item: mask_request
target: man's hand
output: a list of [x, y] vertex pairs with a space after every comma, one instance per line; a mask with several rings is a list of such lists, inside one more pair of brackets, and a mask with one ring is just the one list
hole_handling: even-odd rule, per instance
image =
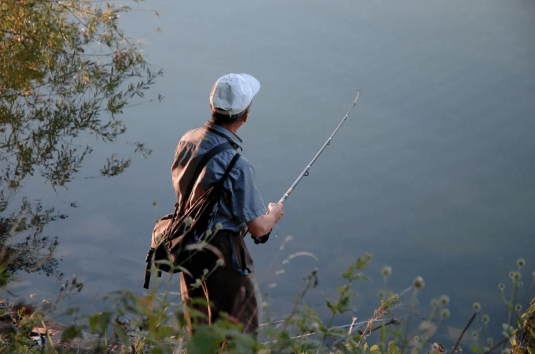
[[272, 214], [272, 215], [275, 219], [276, 220], [275, 223], [278, 222], [283, 215], [284, 213], [283, 208], [283, 204], [281, 203], [269, 203], [268, 208], [268, 214]]
[[265, 235], [270, 232], [273, 227], [280, 219], [284, 213], [283, 210], [283, 204], [275, 203], [270, 203], [268, 206], [268, 210], [267, 214], [258, 217], [248, 222], [247, 225], [249, 231], [253, 237], [257, 238]]

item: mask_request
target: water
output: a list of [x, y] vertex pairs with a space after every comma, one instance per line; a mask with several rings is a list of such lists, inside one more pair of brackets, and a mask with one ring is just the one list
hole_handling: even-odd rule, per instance
[[[322, 145], [348, 109], [358, 88], [362, 94], [351, 117], [287, 202], [277, 236], [261, 247], [249, 242], [262, 294], [269, 291], [272, 310], [278, 315], [288, 312], [304, 274], [318, 267], [321, 287], [307, 298], [326, 317], [321, 293], [332, 296], [340, 274], [355, 258], [366, 252], [374, 254], [368, 272], [375, 281], [370, 285], [357, 285], [357, 317], [365, 320], [379, 304], [375, 294], [382, 285], [380, 270], [385, 264], [394, 267], [390, 287], [397, 292], [407, 288], [415, 276], [422, 276], [427, 284], [420, 297], [424, 314], [430, 299], [445, 293], [451, 297], [452, 326], [461, 328], [471, 315], [471, 304], [478, 300], [491, 316], [492, 331], [498, 334], [506, 315], [496, 285], [503, 281], [509, 286], [508, 274], [520, 256], [526, 259], [529, 274], [535, 267], [535, 98], [535, 2], [527, 0], [343, 1], [209, 1], [177, 2], [168, 0], [141, 4], [142, 9], [158, 9], [159, 18], [150, 11], [135, 11], [123, 17], [127, 33], [138, 38], [151, 31], [143, 40], [146, 56], [154, 68], [163, 68], [164, 75], [148, 98], [163, 94], [166, 98], [161, 104], [147, 103], [125, 112], [128, 129], [121, 142], [144, 141], [154, 152], [147, 160], [135, 159], [132, 167], [118, 179], [82, 179], [93, 174], [112, 152], [129, 153], [134, 149], [128, 144], [100, 145], [76, 180], [58, 195], [40, 181], [30, 182], [27, 191], [71, 215], [67, 220], [51, 224], [45, 233], [60, 236], [61, 267], [66, 274], [76, 273], [87, 284], [76, 301], [86, 310], [99, 310], [99, 296], [122, 287], [141, 293], [144, 260], [154, 219], [170, 212], [175, 201], [169, 172], [176, 143], [184, 131], [202, 125], [209, 117], [208, 94], [216, 78], [230, 72], [247, 72], [258, 78], [263, 87], [253, 103], [250, 119], [238, 133], [244, 139], [245, 155], [256, 167], [258, 185], [266, 201], [277, 201]], [[23, 275], [15, 292], [24, 295], [37, 292], [37, 298], [53, 297], [60, 285], [53, 279]], [[317, 258], [299, 256], [284, 266], [280, 262], [296, 251], [312, 252]], [[278, 250], [287, 235], [294, 236], [282, 252]], [[71, 210], [60, 199], [77, 202], [79, 207]], [[531, 282], [527, 273], [523, 279], [527, 287]], [[338, 320], [340, 324], [351, 321], [347, 316]]]

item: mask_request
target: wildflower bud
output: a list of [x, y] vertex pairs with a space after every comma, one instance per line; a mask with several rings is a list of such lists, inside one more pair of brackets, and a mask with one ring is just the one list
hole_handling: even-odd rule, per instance
[[510, 338], [512, 336], [513, 328], [509, 325], [505, 323], [502, 324], [503, 332], [502, 332], [506, 338]]
[[435, 343], [432, 344], [431, 348], [431, 352], [438, 352], [440, 347], [439, 348], [439, 344], [435, 342]]
[[211, 236], [212, 234], [212, 230], [207, 230], [205, 234], [207, 237]]
[[450, 300], [449, 296], [447, 295], [441, 295], [439, 298], [440, 303], [445, 306], [449, 304]]
[[513, 280], [515, 280], [516, 281], [521, 279], [521, 273], [519, 272], [514, 272], [513, 275]]
[[445, 319], [449, 318], [451, 314], [449, 310], [450, 309], [443, 309], [440, 313], [440, 315], [441, 319]]
[[523, 268], [525, 265], [525, 260], [522, 258], [521, 258], [517, 260], [517, 265], [519, 268]]
[[203, 270], [203, 275], [205, 275], [206, 276], [209, 272], [209, 270], [205, 268]]
[[517, 285], [518, 288], [522, 288], [523, 286], [523, 282], [522, 281], [518, 281], [516, 285]]
[[415, 341], [413, 342], [419, 342], [420, 341], [420, 337], [418, 336], [414, 336], [413, 340]]
[[192, 217], [188, 217], [184, 219], [184, 224], [186, 228], [187, 228], [191, 225], [193, 221]]
[[492, 347], [494, 342], [492, 337], [488, 337], [490, 338], [487, 338], [487, 343], [489, 347]]
[[153, 206], [157, 206], [158, 205], [157, 201], [153, 201], [152, 204]]
[[498, 286], [501, 291], [504, 291], [505, 289], [505, 284], [501, 283], [499, 283]]
[[482, 318], [482, 322], [485, 324], [488, 324], [490, 320], [490, 319], [489, 315], [485, 314]]
[[217, 223], [215, 226], [216, 231], [217, 231], [221, 229], [222, 229], [223, 225], [222, 227], [222, 223]]
[[509, 276], [512, 280], [514, 276], [514, 272], [512, 271], [509, 272]]
[[391, 275], [392, 269], [390, 266], [385, 266], [383, 267], [381, 272], [384, 277], [387, 277]]
[[311, 325], [311, 327], [314, 331], [318, 332], [316, 331], [319, 331], [320, 327], [318, 322], [314, 321]]
[[223, 266], [224, 264], [224, 260], [222, 258], [218, 258], [220, 259], [217, 259], [216, 264], [218, 266]]
[[522, 311], [522, 307], [523, 308], [521, 304], [516, 304], [515, 307], [515, 311], [519, 311], [518, 312]]
[[422, 277], [420, 275], [413, 280], [413, 285], [416, 289], [420, 290], [424, 288], [425, 284], [425, 283]]
[[473, 309], [477, 312], [479, 312], [481, 310], [481, 306], [479, 302], [475, 302], [473, 305]]
[[379, 290], [378, 293], [378, 297], [381, 299], [383, 299], [385, 295], [385, 292], [383, 290]]
[[436, 299], [432, 299], [430, 303], [431, 306], [434, 307], [438, 306], [438, 302], [440, 302]]

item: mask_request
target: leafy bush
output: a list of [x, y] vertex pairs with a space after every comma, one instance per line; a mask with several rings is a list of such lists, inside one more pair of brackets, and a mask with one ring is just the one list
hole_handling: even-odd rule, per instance
[[[449, 317], [449, 298], [446, 294], [432, 301], [429, 316], [417, 324], [413, 315], [418, 295], [426, 285], [421, 277], [416, 277], [412, 285], [399, 294], [395, 294], [388, 290], [387, 281], [391, 271], [387, 267], [382, 270], [385, 286], [379, 295], [381, 299], [377, 308], [367, 321], [357, 323], [355, 317], [351, 324], [344, 326], [333, 326], [336, 316], [353, 312], [354, 293], [352, 289], [353, 282], [370, 280], [364, 271], [372, 256], [367, 254], [354, 261], [341, 276], [336, 298], [325, 298], [325, 304], [331, 313], [325, 323], [316, 310], [304, 303], [304, 296], [318, 285], [318, 275], [316, 269], [304, 278], [302, 290], [297, 295], [291, 313], [282, 320], [272, 322], [260, 327], [257, 335], [243, 334], [241, 325], [228, 316], [210, 326], [198, 324], [192, 336], [187, 333], [185, 313], [181, 303], [175, 303], [167, 291], [162, 294], [157, 293], [155, 285], [150, 293], [144, 296], [137, 296], [126, 290], [113, 293], [104, 298], [110, 305], [107, 311], [89, 315], [79, 314], [76, 308], [68, 311], [73, 319], [71, 324], [54, 337], [49, 331], [45, 331], [47, 345], [40, 347], [31, 337], [36, 327], [46, 328], [47, 316], [57, 310], [57, 305], [64, 299], [81, 291], [83, 286], [75, 278], [65, 282], [56, 300], [35, 309], [31, 306], [19, 306], [15, 315], [11, 309], [13, 325], [2, 328], [0, 353], [189, 353], [390, 353], [395, 354], [461, 352], [460, 343], [472, 324], [478, 322], [487, 327], [489, 316], [480, 314], [481, 306], [478, 302], [473, 305], [474, 314], [451, 350], [445, 350], [442, 344], [430, 342], [437, 329], [436, 320], [443, 321]], [[495, 343], [489, 340], [469, 348], [474, 352], [480, 354], [504, 348], [509, 345], [513, 353], [534, 354], [535, 297], [529, 309], [514, 322], [519, 306], [509, 306], [509, 322], [504, 324], [504, 339]], [[405, 319], [388, 318], [391, 309], [400, 303], [400, 299], [405, 293], [409, 294], [409, 313]], [[198, 319], [204, 315], [189, 309], [190, 316]], [[472, 339], [478, 340], [481, 328], [472, 332]], [[510, 280], [518, 287], [519, 277], [515, 274]], [[4, 317], [10, 312], [4, 308], [0, 314]], [[514, 287], [510, 299], [516, 297]]]

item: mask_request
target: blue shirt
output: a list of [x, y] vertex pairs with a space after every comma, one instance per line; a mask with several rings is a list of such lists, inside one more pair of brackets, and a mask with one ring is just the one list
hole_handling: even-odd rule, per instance
[[[239, 232], [245, 227], [247, 222], [265, 214], [267, 210], [255, 183], [255, 171], [250, 162], [240, 155], [240, 156], [223, 185], [224, 192], [219, 204], [214, 224], [221, 223], [222, 229], [234, 232]], [[208, 122], [204, 127], [189, 131], [181, 138], [176, 149], [174, 160], [171, 170], [172, 180], [178, 203], [182, 203], [187, 187], [202, 156], [214, 147], [230, 140], [235, 147], [240, 151], [242, 140], [235, 134], [220, 126]], [[199, 176], [192, 190], [188, 205], [192, 203], [206, 190], [213, 184], [220, 179], [237, 151], [233, 149], [229, 149], [214, 156], [207, 164]], [[224, 135], [224, 137], [209, 131], [206, 127], [209, 127]]]

